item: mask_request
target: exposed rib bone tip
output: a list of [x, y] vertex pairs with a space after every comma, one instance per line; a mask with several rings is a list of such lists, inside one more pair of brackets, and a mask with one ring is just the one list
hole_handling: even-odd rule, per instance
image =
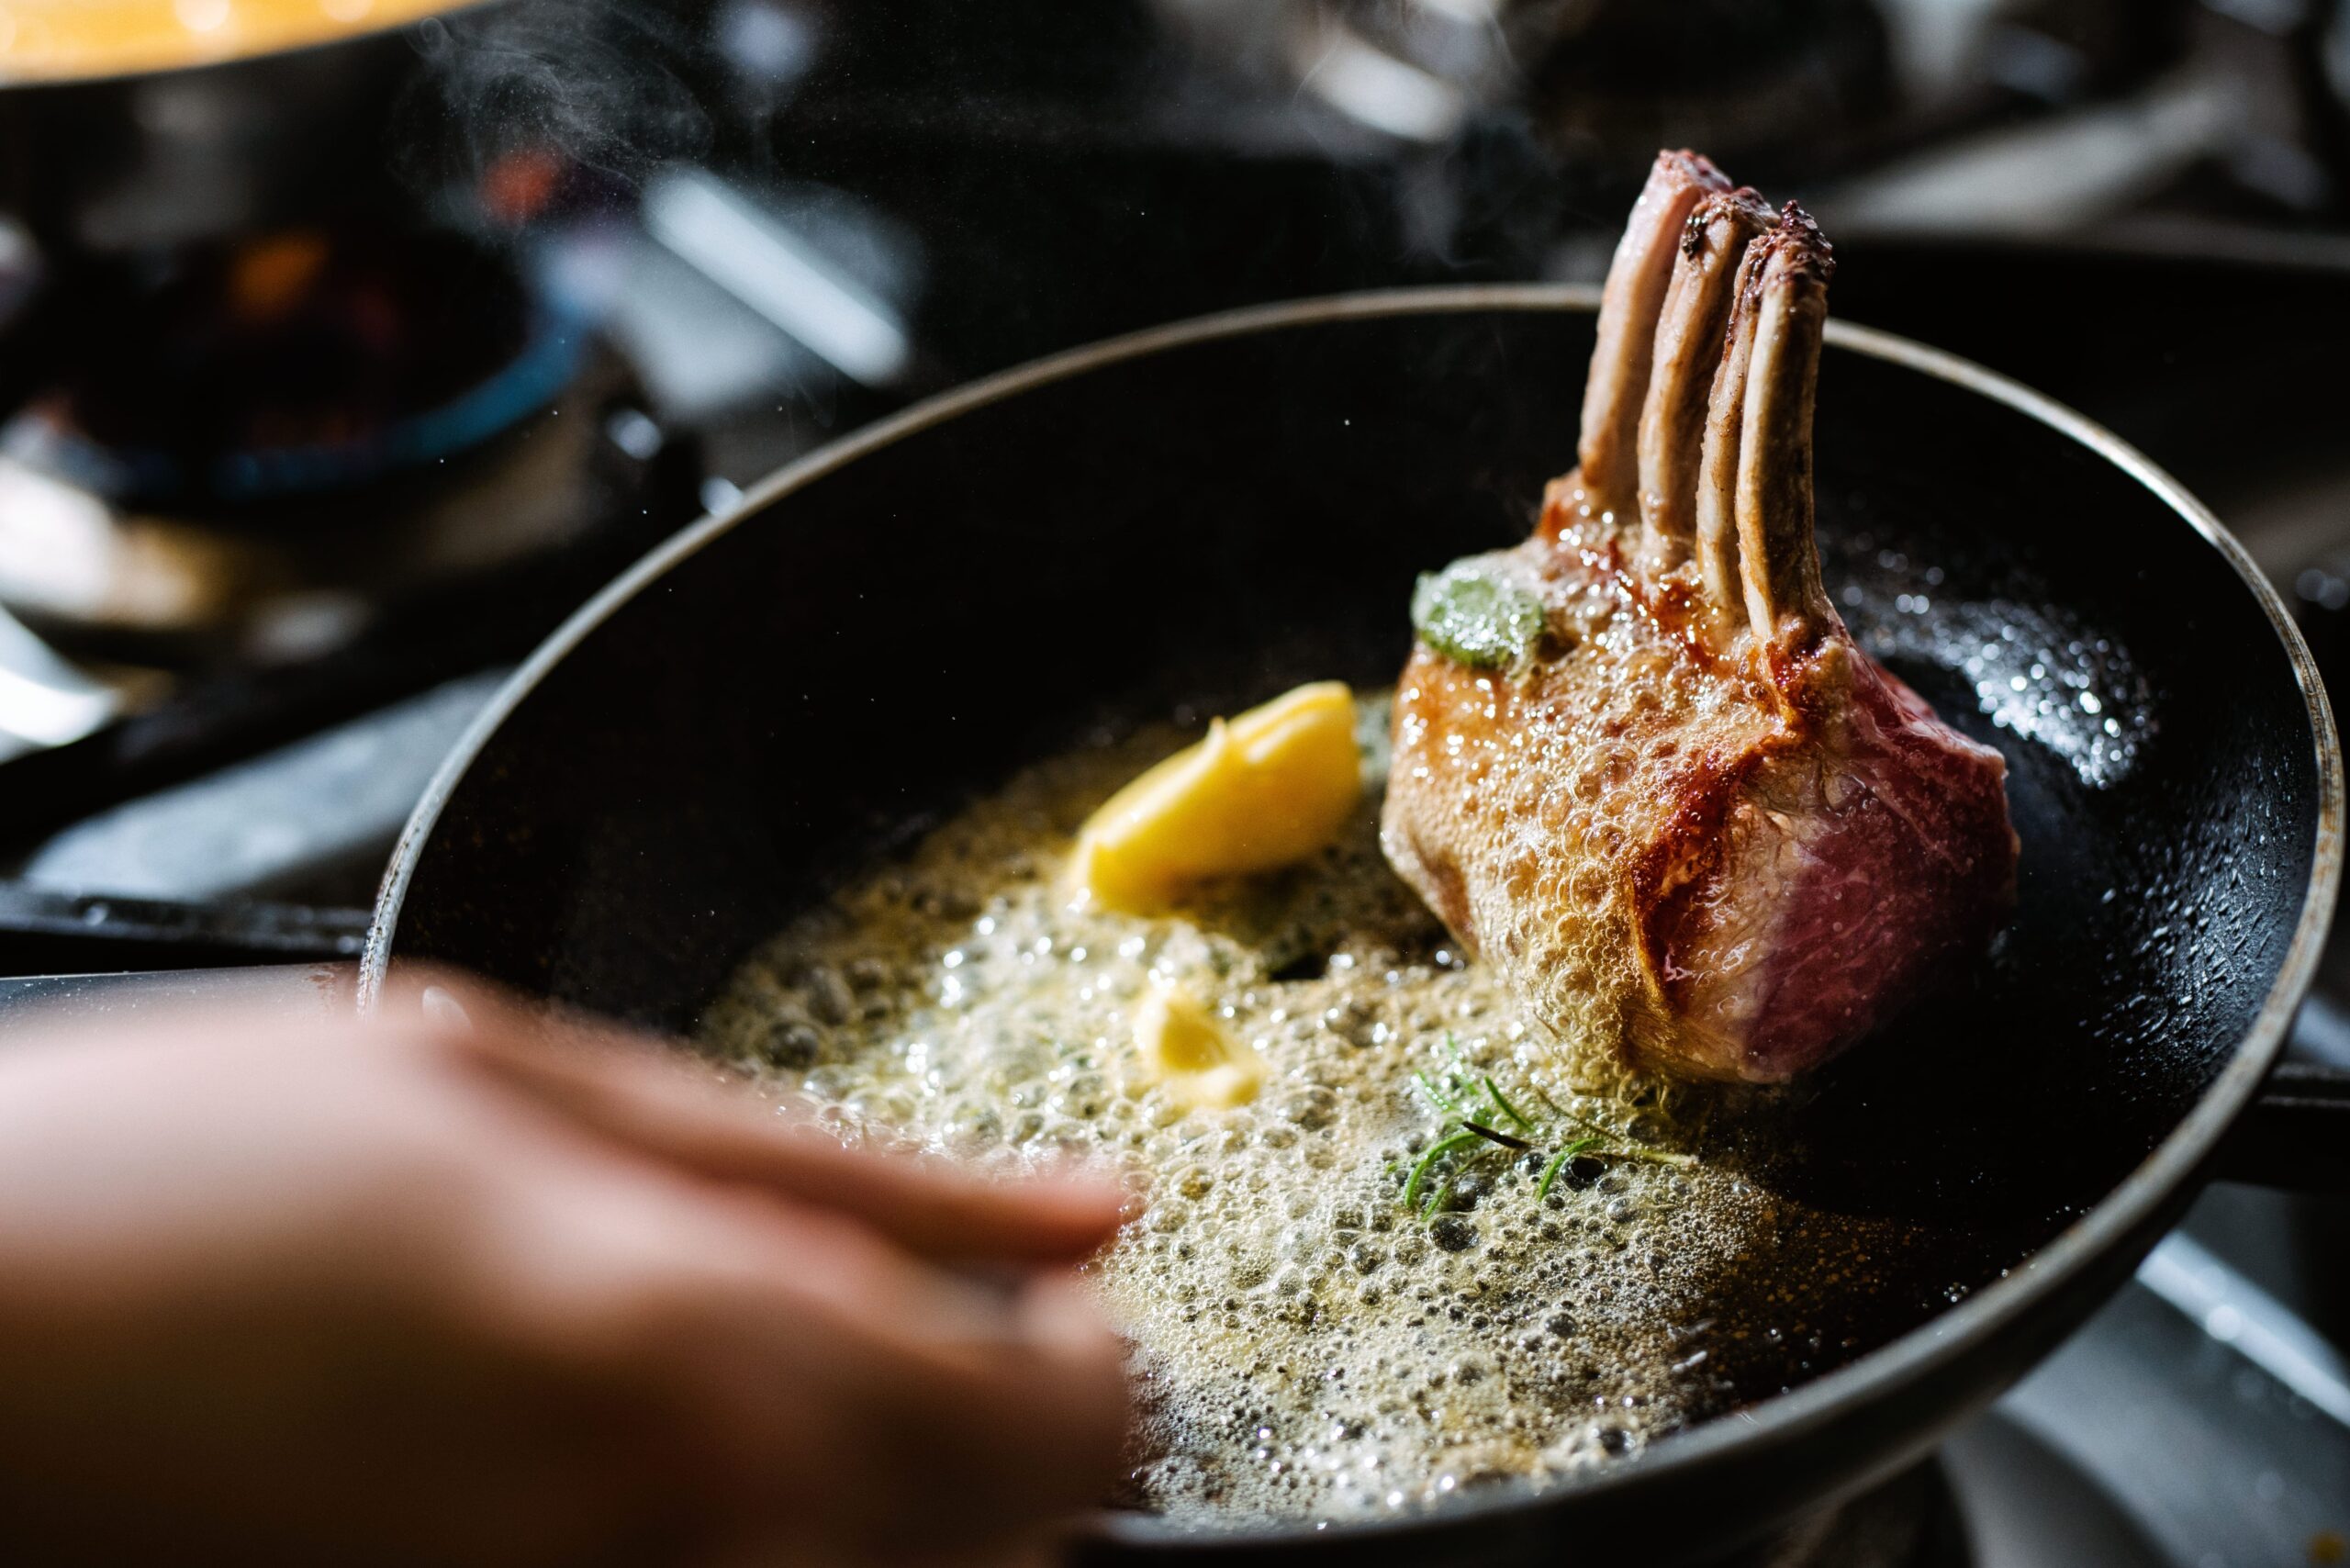
[[1655, 332], [1650, 379], [1638, 432], [1642, 560], [1651, 570], [1668, 570], [1686, 558], [1696, 530], [1696, 493], [1708, 396], [1721, 355], [1724, 330], [1741, 259], [1754, 239], [1771, 226], [1774, 214], [1756, 192], [1745, 187], [1710, 194], [1697, 203], [1687, 222]]
[[1693, 152], [1667, 151], [1658, 154], [1634, 215], [1616, 250], [1605, 286], [1596, 343], [1589, 370], [1578, 445], [1583, 482], [1609, 510], [1628, 517], [1637, 514], [1637, 439], [1658, 319], [1689, 212], [1708, 194], [1728, 190], [1729, 182], [1710, 162]]
[[1790, 257], [1790, 265], [1798, 265], [1816, 274], [1823, 284], [1832, 279], [1836, 264], [1833, 248], [1812, 216], [1796, 202], [1790, 200], [1784, 207], [1767, 241]]

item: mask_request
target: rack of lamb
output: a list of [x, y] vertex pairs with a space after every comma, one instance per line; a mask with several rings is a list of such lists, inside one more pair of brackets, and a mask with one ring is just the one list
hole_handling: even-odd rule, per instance
[[2013, 903], [2018, 842], [2009, 822], [2003, 759], [1940, 722], [1925, 701], [1858, 647], [1823, 588], [1814, 535], [1811, 424], [1832, 252], [1811, 218], [1792, 202], [1779, 214], [1692, 152], [1660, 154], [1609, 268], [1583, 409], [1578, 469], [1550, 485], [1535, 534], [1516, 548], [1460, 562], [1422, 581], [1413, 607], [1420, 636], [1399, 684], [1382, 840], [1389, 859], [1472, 953], [1501, 969], [1539, 1022], [1563, 1041], [1597, 1043], [1640, 1068], [1684, 1077], [1781, 1082], [1851, 1046], [1987, 941]]

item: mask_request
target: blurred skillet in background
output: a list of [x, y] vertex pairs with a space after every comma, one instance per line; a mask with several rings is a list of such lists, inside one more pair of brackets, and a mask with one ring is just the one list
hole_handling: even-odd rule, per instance
[[[408, 958], [461, 964], [539, 996], [683, 1031], [744, 949], [946, 808], [1092, 726], [1164, 713], [1186, 698], [1237, 702], [1312, 677], [1392, 680], [1408, 636], [1403, 608], [1415, 570], [1521, 535], [1545, 477], [1567, 463], [1590, 330], [1587, 294], [1500, 288], [1377, 296], [1248, 312], [1081, 351], [924, 405], [777, 476], [740, 510], [688, 532], [600, 595], [534, 657], [463, 742], [410, 824], [378, 902], [364, 980]], [[1132, 1516], [1102, 1523], [1089, 1551], [1497, 1563], [1639, 1552], [1661, 1563], [1718, 1549], [1908, 1463], [2079, 1324], [2179, 1212], [2271, 1068], [2316, 961], [2339, 879], [2340, 762], [2331, 718], [2298, 633], [2239, 547], [2193, 499], [2132, 450], [2053, 403], [1935, 351], [1850, 328], [1832, 330], [1819, 403], [1819, 523], [1830, 583], [1859, 634], [1953, 719], [2007, 753], [2024, 866], [2018, 923], [1964, 1002], [1906, 1022], [1818, 1080], [1789, 1178], [1831, 1209], [1963, 1221], [2026, 1264], [1952, 1305], [1937, 1293], [1850, 1365], [1539, 1495], [1497, 1486], [1421, 1519], [1233, 1540], [1177, 1534]]]
[[23, 224], [42, 252], [54, 258], [117, 255], [245, 233], [269, 224], [375, 204], [384, 198], [386, 125], [420, 50], [405, 29], [441, 15], [476, 7], [481, 0], [397, 0], [354, 7], [324, 0], [219, 0], [212, 6], [173, 6], [151, 0], [68, 0], [16, 6], [0, 58], [0, 207]]

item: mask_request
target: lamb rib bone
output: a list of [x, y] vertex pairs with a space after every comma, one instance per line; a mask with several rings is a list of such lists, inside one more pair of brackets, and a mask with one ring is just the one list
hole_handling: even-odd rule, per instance
[[1694, 542], [1701, 448], [1707, 426], [1707, 410], [1740, 264], [1751, 242], [1771, 227], [1774, 214], [1751, 186], [1704, 196], [1687, 218], [1654, 335], [1654, 352], [1638, 431], [1641, 565], [1651, 574], [1671, 569], [1687, 558]]
[[1742, 607], [1756, 638], [1767, 645], [1807, 645], [1841, 625], [1821, 583], [1815, 534], [1812, 445], [1815, 391], [1833, 254], [1810, 217], [1791, 201], [1773, 230], [1749, 248], [1709, 409], [1700, 497], [1700, 530], [1712, 561], [1722, 552], [1712, 541], [1734, 528], [1743, 602], [1709, 574], [1707, 587], [1718, 610], [1732, 616]]
[[1690, 212], [1707, 193], [1726, 191], [1730, 183], [1708, 160], [1686, 151], [1660, 153], [1612, 259], [1603, 293], [1598, 337], [1589, 366], [1579, 444], [1583, 482], [1593, 510], [1628, 521], [1637, 515], [1639, 424], [1649, 380], [1657, 325]]

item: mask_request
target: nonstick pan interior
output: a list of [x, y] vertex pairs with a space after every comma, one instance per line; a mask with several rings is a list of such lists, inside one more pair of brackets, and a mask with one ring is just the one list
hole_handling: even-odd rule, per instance
[[[1196, 700], [1241, 700], [1320, 676], [1383, 685], [1402, 664], [1414, 573], [1524, 535], [1545, 479], [1569, 465], [1591, 319], [1556, 297], [1454, 296], [1298, 313], [973, 394], [786, 479], [588, 611], [534, 666], [415, 829], [387, 887], [374, 953], [460, 964], [529, 991], [670, 1030], [687, 1030], [736, 958], [841, 876], [1019, 765], [1086, 733]], [[1962, 993], [1919, 1010], [1830, 1070], [1788, 1115], [1775, 1181], [1830, 1208], [1964, 1226], [1981, 1250], [1917, 1288], [1961, 1296], [2095, 1206], [2136, 1168], [2243, 1051], [2273, 1051], [2279, 975], [2298, 968], [2332, 891], [2330, 734], [2271, 610], [2232, 558], [2139, 473], [2019, 409], [1843, 336], [1824, 361], [1818, 403], [1818, 515], [1828, 581], [1857, 633], [1956, 724], [2005, 752], [2023, 856], [2017, 920]]]

